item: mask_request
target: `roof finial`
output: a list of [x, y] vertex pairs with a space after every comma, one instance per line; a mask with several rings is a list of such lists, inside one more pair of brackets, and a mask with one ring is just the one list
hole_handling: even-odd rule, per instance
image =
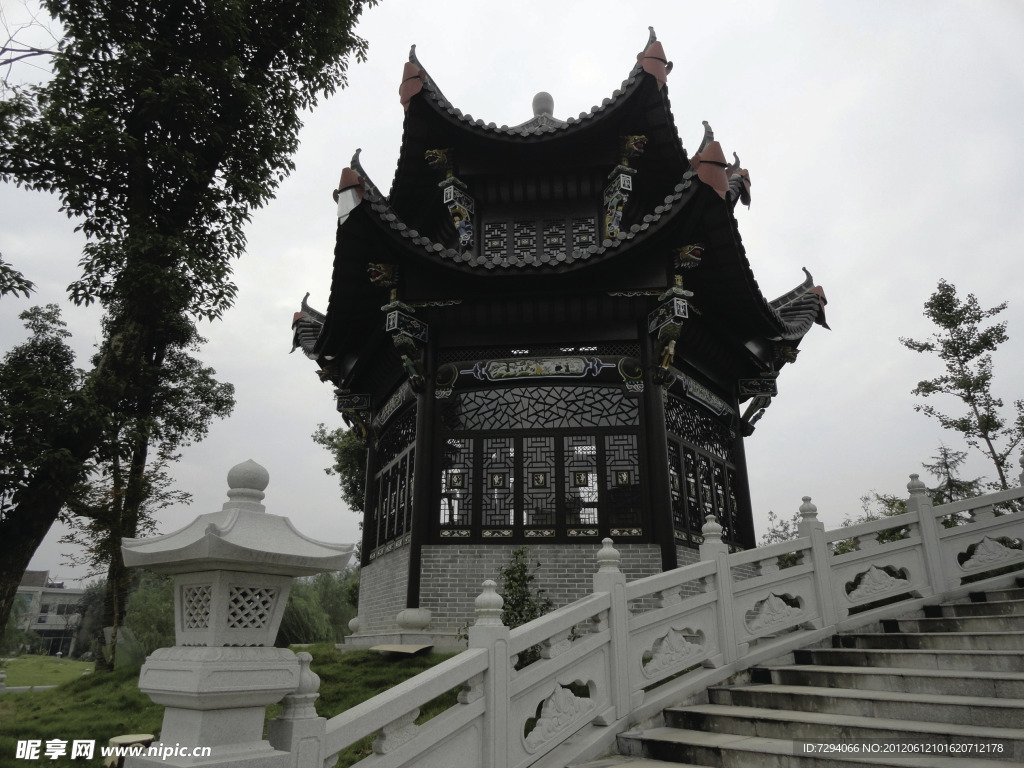
[[536, 94], [532, 103], [534, 116], [547, 115], [553, 117], [553, 111], [554, 103], [552, 95], [543, 91]]

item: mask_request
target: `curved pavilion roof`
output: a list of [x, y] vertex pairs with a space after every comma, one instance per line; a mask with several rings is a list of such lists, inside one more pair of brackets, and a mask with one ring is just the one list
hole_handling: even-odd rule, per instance
[[[694, 304], [732, 328], [739, 336], [798, 342], [815, 322], [824, 325], [824, 295], [809, 276], [792, 290], [771, 302], [763, 295], [750, 266], [735, 220], [734, 205], [749, 192], [749, 176], [736, 166], [725, 169], [721, 150], [708, 130], [704, 143], [691, 161], [680, 140], [669, 103], [666, 79], [672, 68], [652, 30], [650, 38], [621, 87], [591, 111], [563, 121], [543, 113], [517, 126], [498, 126], [465, 114], [449, 101], [412, 51], [404, 70], [400, 97], [406, 112], [401, 150], [391, 192], [385, 196], [360, 166], [358, 150], [343, 178], [341, 193], [349, 191], [352, 203], [340, 218], [329, 307], [324, 317], [306, 307], [296, 315], [294, 344], [315, 360], [361, 344], [380, 322], [380, 293], [371, 286], [366, 269], [368, 262], [393, 262], [405, 268], [440, 272], [453, 289], [488, 292], [512, 280], [516, 285], [568, 283], [590, 269], [627, 269], [686, 244], [678, 239], [700, 229], [705, 255], [699, 268], [686, 272], [686, 287], [695, 293]], [[632, 160], [636, 182], [624, 215], [624, 225], [618, 236], [556, 254], [541, 253], [532, 258], [509, 253], [485, 255], [483, 247], [461, 252], [438, 194], [438, 174], [424, 162], [425, 150], [457, 147], [457, 175], [474, 186], [528, 168], [551, 168], [566, 152], [606, 171], [617, 163], [617, 138], [624, 134], [643, 134], [648, 138], [644, 154]], [[544, 184], [542, 179], [526, 179], [520, 184]], [[501, 197], [507, 190], [494, 188], [490, 194]], [[556, 188], [545, 193], [557, 199]]]

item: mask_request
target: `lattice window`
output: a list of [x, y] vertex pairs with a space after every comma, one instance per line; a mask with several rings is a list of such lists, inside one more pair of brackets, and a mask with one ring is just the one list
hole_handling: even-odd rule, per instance
[[620, 526], [636, 525], [640, 522], [642, 498], [640, 486], [637, 436], [630, 434], [606, 435], [604, 439], [605, 459], [605, 482], [608, 518], [611, 525]]
[[277, 588], [259, 587], [242, 587], [234, 586], [229, 589], [228, 604], [228, 629], [252, 629], [263, 628], [269, 623], [277, 594]]
[[523, 469], [524, 523], [528, 526], [550, 526], [556, 524], [557, 504], [555, 439], [551, 437], [531, 437], [523, 437]]
[[196, 629], [205, 629], [209, 627], [210, 604], [212, 593], [212, 585], [200, 585], [198, 586], [187, 586], [182, 588], [182, 619], [183, 629], [189, 630]]
[[483, 476], [485, 485], [481, 497], [483, 526], [507, 526], [514, 523], [514, 498], [515, 452], [514, 439], [510, 437], [483, 438]]
[[389, 422], [377, 440], [376, 447], [377, 456], [376, 461], [378, 467], [383, 467], [391, 463], [415, 441], [416, 421], [416, 409], [415, 404], [398, 418]]
[[441, 491], [439, 515], [439, 524], [444, 527], [456, 527], [469, 525], [471, 518], [471, 503], [473, 484], [473, 464], [474, 442], [473, 438], [451, 438], [445, 441], [441, 472]]
[[438, 407], [442, 434], [441, 500], [438, 536], [445, 538], [449, 530], [469, 528], [473, 537], [597, 537], [615, 529], [622, 536], [642, 536], [644, 517], [639, 459], [639, 399], [627, 396], [619, 387], [535, 386], [458, 392]]
[[692, 403], [671, 395], [666, 402], [666, 420], [669, 433], [728, 463], [734, 463], [733, 440], [729, 427]]
[[565, 485], [566, 489], [566, 520], [571, 525], [596, 525], [598, 521], [598, 508], [597, 445], [595, 436], [585, 435], [565, 438], [564, 446]]

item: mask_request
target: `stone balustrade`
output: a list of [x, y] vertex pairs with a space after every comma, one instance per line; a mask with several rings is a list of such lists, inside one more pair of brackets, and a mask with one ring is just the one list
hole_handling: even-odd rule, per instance
[[[295, 768], [329, 768], [339, 750], [374, 733], [374, 753], [357, 764], [363, 768], [448, 768], [469, 765], [491, 768], [553, 768], [607, 753], [617, 734], [751, 666], [825, 639], [836, 631], [852, 629], [934, 603], [1009, 583], [1024, 567], [1024, 487], [934, 508], [918, 477], [911, 476], [906, 514], [826, 532], [809, 497], [802, 501], [797, 539], [730, 554], [713, 517], [705, 523], [699, 563], [627, 583], [618, 566], [618, 554], [609, 538], [596, 554], [597, 566], [590, 595], [514, 630], [500, 621], [502, 603], [494, 582], [486, 581], [476, 603], [476, 622], [469, 629], [469, 650], [328, 721], [314, 712], [315, 676], [303, 672], [280, 717], [271, 724], [267, 738], [278, 753], [288, 753]], [[462, 689], [456, 704], [423, 724], [415, 722], [423, 705], [452, 688]], [[531, 648], [540, 648], [537, 660], [523, 667], [516, 662]], [[879, 531], [900, 530], [902, 538], [879, 540]], [[836, 555], [835, 543], [850, 540], [854, 548]]]

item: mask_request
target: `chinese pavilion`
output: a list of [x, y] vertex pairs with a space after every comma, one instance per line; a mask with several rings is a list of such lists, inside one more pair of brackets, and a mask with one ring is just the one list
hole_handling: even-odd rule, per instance
[[749, 203], [750, 177], [737, 158], [730, 164], [706, 123], [703, 143], [691, 157], [683, 147], [672, 118], [666, 81], [672, 66], [653, 33], [626, 81], [601, 106], [568, 121], [554, 118], [551, 96], [537, 94], [533, 119], [511, 128], [473, 119], [449, 102], [412, 52], [399, 91], [405, 114], [401, 153], [389, 196], [379, 191], [354, 157], [334, 194], [338, 220], [333, 279], [325, 314], [303, 303], [293, 322], [294, 344], [318, 364], [321, 379], [335, 384], [338, 410], [368, 446], [358, 637], [377, 638], [404, 631], [453, 632], [469, 621], [481, 581], [495, 577], [515, 547], [528, 546], [540, 585], [558, 605], [589, 593], [593, 552], [610, 535], [631, 580], [694, 561], [706, 517], [716, 518], [733, 548], [755, 546], [743, 442], [777, 392], [777, 378], [814, 322], [824, 326], [824, 294], [809, 277], [775, 301], [764, 298], [753, 275], [733, 215], [737, 202]]

